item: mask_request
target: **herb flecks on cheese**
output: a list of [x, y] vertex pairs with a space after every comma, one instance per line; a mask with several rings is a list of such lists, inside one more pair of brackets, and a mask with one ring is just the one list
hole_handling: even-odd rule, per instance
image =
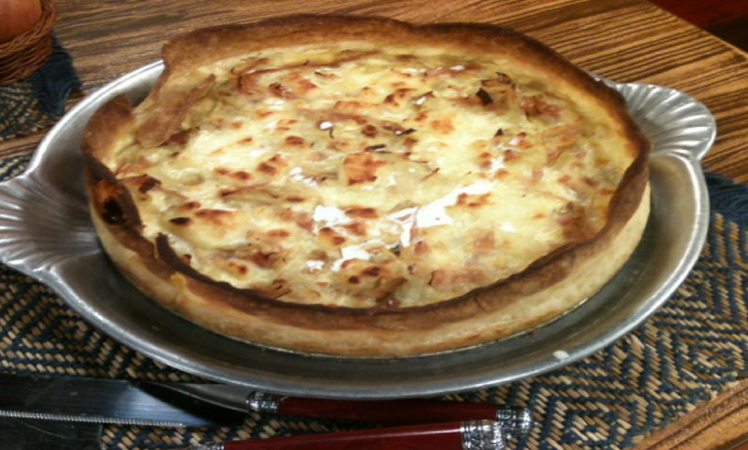
[[[292, 54], [269, 49], [251, 57], [224, 61], [196, 72], [194, 85], [177, 100], [181, 111], [176, 122], [160, 122], [158, 109], [140, 108], [136, 113], [142, 132], [135, 141], [123, 142], [108, 166], [132, 191], [149, 239], [165, 233], [173, 249], [201, 273], [240, 288], [279, 291], [281, 301], [361, 308], [399, 308], [439, 302], [503, 280], [556, 249], [591, 237], [604, 226], [611, 198], [629, 163], [617, 140], [605, 141], [611, 125], [589, 113], [583, 103], [568, 101], [555, 86], [528, 75], [519, 65], [423, 50], [422, 54], [407, 53], [397, 48], [372, 48], [354, 43], [346, 50], [316, 47]], [[158, 123], [160, 133], [145, 132]]]

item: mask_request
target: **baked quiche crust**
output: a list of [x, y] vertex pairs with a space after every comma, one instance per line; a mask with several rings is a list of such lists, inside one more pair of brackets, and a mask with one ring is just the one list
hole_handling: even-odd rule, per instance
[[623, 97], [538, 42], [503, 27], [477, 24], [413, 25], [388, 19], [341, 16], [292, 16], [254, 23], [197, 30], [171, 40], [163, 49], [165, 69], [149, 96], [135, 108], [125, 97], [114, 98], [93, 115], [84, 134], [87, 185], [93, 222], [104, 249], [116, 266], [146, 294], [201, 326], [231, 337], [285, 350], [353, 357], [383, 357], [419, 355], [469, 347], [531, 330], [577, 307], [613, 277], [638, 245], [649, 216], [648, 167], [649, 144], [627, 113]]

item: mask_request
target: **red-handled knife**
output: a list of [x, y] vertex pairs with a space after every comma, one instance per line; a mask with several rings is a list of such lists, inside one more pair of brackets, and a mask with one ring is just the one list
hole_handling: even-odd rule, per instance
[[497, 422], [506, 438], [520, 437], [529, 433], [534, 423], [528, 410], [516, 408], [502, 408], [491, 404], [421, 399], [387, 400], [339, 400], [287, 397], [257, 392], [243, 386], [218, 384], [114, 380], [77, 377], [33, 377], [0, 373], [0, 417], [6, 417], [100, 423], [139, 424], [154, 426], [191, 426], [222, 425], [242, 422], [244, 414], [251, 411], [268, 412], [314, 418], [354, 421], [383, 425], [397, 425], [488, 420]]
[[528, 410], [519, 408], [503, 408], [487, 403], [477, 403], [453, 401], [441, 401], [424, 399], [384, 400], [379, 401], [353, 400], [335, 400], [291, 397], [265, 393], [256, 391], [249, 394], [246, 401], [247, 408], [252, 411], [277, 413], [285, 415], [311, 418], [343, 420], [395, 425], [484, 420], [496, 421], [509, 438], [527, 435], [535, 423]]
[[312, 435], [270, 438], [219, 443], [212, 443], [191, 447], [187, 450], [371, 450], [414, 450], [418, 449], [441, 450], [503, 450], [507, 447], [501, 426], [495, 421], [466, 421], [434, 424], [316, 434]]
[[234, 385], [181, 383], [156, 383], [151, 382], [140, 384], [144, 388], [171, 391], [223, 407], [245, 412], [267, 412], [300, 417], [371, 423], [386, 425], [402, 425], [483, 420], [497, 421], [507, 439], [519, 438], [528, 434], [534, 425], [534, 421], [528, 409], [499, 407], [488, 403], [481, 403], [424, 399], [376, 400], [340, 400], [284, 396], [256, 391]]

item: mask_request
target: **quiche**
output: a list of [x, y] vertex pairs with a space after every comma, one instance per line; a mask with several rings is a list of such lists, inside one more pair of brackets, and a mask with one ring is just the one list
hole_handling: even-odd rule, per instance
[[84, 134], [86, 181], [93, 221], [103, 248], [117, 267], [149, 297], [201, 326], [230, 337], [288, 351], [349, 357], [398, 357], [436, 353], [476, 346], [531, 330], [566, 313], [597, 292], [619, 271], [639, 242], [648, 219], [648, 142], [628, 114], [622, 97], [539, 42], [504, 27], [482, 24], [410, 24], [384, 18], [304, 15], [196, 30], [171, 40], [163, 48], [164, 71], [148, 96], [135, 107], [124, 97], [114, 98], [94, 114]]

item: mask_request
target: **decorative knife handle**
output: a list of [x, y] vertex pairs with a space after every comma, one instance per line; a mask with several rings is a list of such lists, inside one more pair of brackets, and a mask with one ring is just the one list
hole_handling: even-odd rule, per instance
[[257, 412], [270, 412], [292, 416], [365, 422], [385, 424], [406, 424], [452, 422], [471, 420], [485, 420], [496, 421], [508, 437], [518, 437], [528, 435], [535, 423], [528, 410], [520, 408], [499, 408], [491, 404], [450, 401], [439, 401], [423, 399], [390, 400], [376, 401], [336, 400], [288, 397], [260, 392], [253, 392], [248, 397], [246, 402], [248, 409]]
[[208, 444], [191, 448], [191, 450], [372, 450], [402, 450], [415, 449], [444, 450], [504, 450], [506, 446], [504, 435], [499, 423], [491, 421], [466, 421], [434, 424], [329, 433], [302, 436], [282, 437]]

